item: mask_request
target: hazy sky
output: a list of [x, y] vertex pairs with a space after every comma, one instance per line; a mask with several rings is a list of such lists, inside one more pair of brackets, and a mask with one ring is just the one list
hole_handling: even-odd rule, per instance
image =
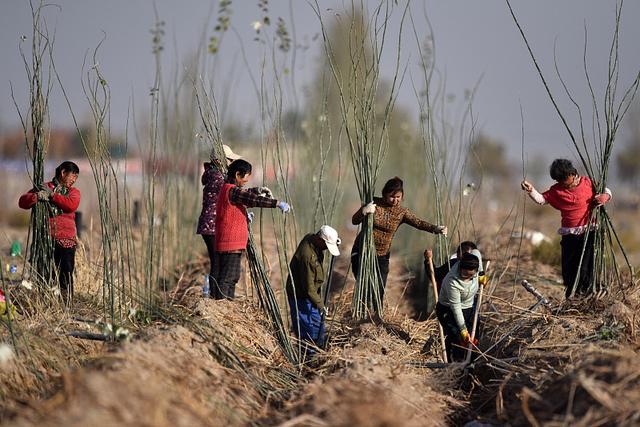
[[[480, 81], [474, 108], [480, 131], [505, 143], [512, 158], [519, 159], [521, 135], [520, 104], [524, 111], [525, 142], [528, 153], [544, 152], [549, 157], [571, 154], [568, 139], [549, 101], [503, 0], [432, 0], [411, 2], [422, 37], [427, 34], [422, 15], [425, 6], [434, 31], [437, 52], [436, 65], [446, 77], [448, 92], [460, 99], [465, 91]], [[182, 62], [197, 49], [204, 30], [209, 37], [217, 14], [217, 2], [194, 0], [56, 0], [61, 9], [49, 8], [49, 26], [56, 29], [55, 60], [74, 109], [80, 117], [87, 117], [85, 100], [79, 83], [84, 56], [107, 34], [99, 58], [100, 67], [110, 86], [112, 132], [124, 130], [130, 100], [134, 99], [138, 111], [149, 104], [149, 89], [153, 83], [154, 64], [151, 49], [151, 30], [154, 22], [154, 3], [161, 19], [166, 21], [164, 62], [167, 70]], [[585, 25], [588, 31], [590, 71], [593, 83], [600, 95], [604, 89], [608, 54], [614, 21], [615, 0], [514, 0], [513, 5], [536, 53], [564, 108], [570, 108], [553, 70], [553, 51], [555, 42], [561, 71], [572, 91], [583, 104], [588, 104], [582, 61]], [[0, 10], [0, 130], [19, 125], [10, 94], [10, 81], [22, 109], [27, 105], [27, 83], [18, 49], [21, 35], [30, 36], [31, 19], [28, 0], [1, 0]], [[298, 87], [303, 88], [312, 78], [321, 54], [321, 38], [312, 40], [319, 31], [319, 23], [308, 2], [301, 0], [271, 0], [269, 14], [273, 22], [281, 15], [298, 43], [308, 47], [298, 49], [295, 70]], [[248, 122], [256, 117], [257, 101], [240, 54], [240, 43], [230, 31], [219, 54], [219, 80], [232, 90], [232, 110], [241, 121]], [[640, 1], [626, 1], [623, 11], [621, 41], [621, 84], [628, 84], [640, 68], [640, 25]], [[251, 23], [261, 18], [256, 1], [236, 1], [232, 3], [231, 23], [241, 38], [251, 68], [255, 74], [260, 52]], [[60, 94], [56, 91], [51, 99], [53, 125], [68, 126], [72, 122]], [[407, 29], [403, 45], [403, 59], [415, 73], [418, 60], [414, 41]], [[417, 116], [416, 100], [407, 76], [398, 101]], [[324, 0], [319, 5], [329, 23], [348, 1]], [[383, 68], [388, 71], [393, 63], [389, 54]]]

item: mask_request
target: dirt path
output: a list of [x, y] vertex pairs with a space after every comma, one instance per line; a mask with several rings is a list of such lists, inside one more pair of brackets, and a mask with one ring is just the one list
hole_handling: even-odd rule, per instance
[[[392, 262], [384, 322], [353, 323], [338, 316], [331, 329], [331, 345], [311, 363], [299, 370], [288, 366], [261, 313], [245, 299], [232, 302], [192, 299], [191, 311], [200, 323], [218, 331], [207, 340], [190, 324], [154, 324], [132, 341], [89, 358], [80, 367], [65, 371], [44, 399], [23, 401], [10, 425], [23, 426], [203, 426], [226, 425], [437, 426], [475, 421], [514, 425], [529, 424], [594, 423], [632, 425], [640, 419], [640, 364], [638, 357], [638, 292], [623, 304], [604, 299], [576, 307], [565, 303], [554, 270], [540, 268], [523, 255], [518, 275], [527, 277], [551, 300], [552, 308], [531, 313], [525, 309], [536, 301], [514, 281], [514, 266], [507, 260], [494, 260], [494, 288], [489, 289], [484, 307], [485, 332], [479, 348], [483, 351], [500, 341], [464, 379], [458, 369], [425, 369], [426, 362], [437, 362], [436, 322], [411, 320], [410, 305], [404, 301], [408, 275]], [[225, 361], [212, 340], [219, 340], [237, 356], [239, 363]]]

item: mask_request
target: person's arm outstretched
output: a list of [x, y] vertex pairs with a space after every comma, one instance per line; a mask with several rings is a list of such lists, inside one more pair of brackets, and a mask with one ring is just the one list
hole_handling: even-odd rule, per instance
[[521, 188], [528, 193], [530, 198], [539, 205], [543, 205], [547, 204], [547, 202], [543, 195], [537, 191], [533, 185], [529, 182], [524, 179], [521, 183]]
[[407, 209], [403, 217], [402, 222], [407, 224], [417, 229], [435, 234], [441, 234], [446, 235], [449, 229], [444, 225], [435, 225], [421, 219]]

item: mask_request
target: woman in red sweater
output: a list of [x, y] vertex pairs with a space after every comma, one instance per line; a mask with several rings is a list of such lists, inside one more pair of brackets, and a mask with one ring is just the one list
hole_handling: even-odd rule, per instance
[[240, 277], [241, 271], [241, 259], [248, 242], [248, 224], [253, 216], [246, 212], [246, 207], [279, 208], [286, 214], [290, 209], [289, 205], [283, 201], [279, 202], [273, 198], [262, 195], [263, 187], [257, 187], [246, 190], [242, 188], [249, 180], [252, 170], [251, 164], [245, 160], [237, 159], [229, 167], [226, 182], [222, 187], [216, 206], [215, 231], [215, 238], [216, 256], [214, 269], [213, 298], [218, 299], [234, 299], [235, 287]]
[[[578, 294], [587, 294], [591, 286], [592, 274], [594, 267], [594, 234], [592, 230], [596, 225], [591, 220], [592, 208], [606, 204], [610, 200], [612, 195], [610, 190], [606, 187], [604, 193], [596, 195], [592, 182], [589, 177], [578, 175], [577, 171], [570, 161], [566, 159], [557, 159], [552, 162], [550, 169], [550, 177], [557, 182], [542, 194], [537, 191], [532, 184], [525, 180], [521, 184], [522, 189], [537, 203], [541, 205], [549, 204], [561, 212], [561, 226], [558, 232], [562, 237], [561, 243], [562, 261], [562, 272], [566, 298], [570, 298], [578, 274], [577, 285], [574, 290]], [[583, 248], [585, 248], [580, 271], [578, 271]], [[585, 235], [588, 235], [587, 239], [585, 247]], [[587, 233], [591, 226], [591, 231]]]
[[54, 240], [54, 260], [58, 272], [60, 287], [65, 301], [73, 299], [73, 273], [75, 264], [76, 236], [75, 214], [80, 202], [80, 191], [73, 186], [77, 179], [79, 172], [78, 166], [70, 161], [65, 161], [56, 168], [55, 177], [49, 182], [39, 185], [19, 198], [19, 207], [23, 209], [30, 209], [39, 202], [49, 204], [51, 234]]

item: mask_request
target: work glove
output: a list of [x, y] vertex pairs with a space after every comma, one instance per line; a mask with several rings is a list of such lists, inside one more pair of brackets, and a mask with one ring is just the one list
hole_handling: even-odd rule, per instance
[[247, 212], [247, 219], [249, 223], [252, 223], [255, 215], [254, 216], [254, 212]]
[[478, 276], [478, 281], [480, 285], [484, 287], [488, 282], [488, 277], [484, 273], [480, 273], [479, 278]]
[[41, 190], [37, 192], [37, 197], [39, 201], [49, 201], [52, 193], [50, 191], [48, 192], [45, 190]]
[[534, 188], [532, 184], [525, 180], [524, 179], [521, 183], [521, 189], [527, 192], [530, 193], [532, 192]]
[[0, 320], [1, 320], [5, 321], [14, 320], [16, 316], [16, 309], [15, 307], [12, 303], [9, 310], [7, 310], [7, 305], [6, 301], [2, 300], [4, 301], [0, 301]]
[[262, 187], [258, 187], [258, 192], [259, 194], [269, 198], [273, 198], [273, 196], [272, 192], [269, 188], [265, 186], [260, 186]]
[[289, 204], [283, 201], [279, 201], [281, 202], [278, 202], [277, 207], [282, 210], [283, 213], [287, 213], [289, 212], [291, 208]]
[[438, 225], [440, 226], [436, 226], [436, 234], [441, 234], [445, 236], [447, 236], [448, 230], [447, 226], [443, 225]]
[[372, 202], [371, 202], [366, 205], [362, 207], [362, 214], [367, 215], [374, 214], [376, 210], [376, 204]]
[[48, 194], [49, 198], [51, 198], [53, 191], [48, 185], [44, 184], [38, 184], [38, 188], [39, 192], [42, 191]]
[[472, 345], [477, 346], [478, 342], [479, 341], [475, 338], [472, 339], [467, 329], [465, 329], [461, 331], [461, 339], [462, 343], [464, 346], [468, 346], [470, 344], [474, 344]]
[[595, 196], [592, 202], [593, 205], [597, 207], [597, 206], [601, 206], [607, 203], [610, 199], [610, 195], [606, 193], [602, 193]]

